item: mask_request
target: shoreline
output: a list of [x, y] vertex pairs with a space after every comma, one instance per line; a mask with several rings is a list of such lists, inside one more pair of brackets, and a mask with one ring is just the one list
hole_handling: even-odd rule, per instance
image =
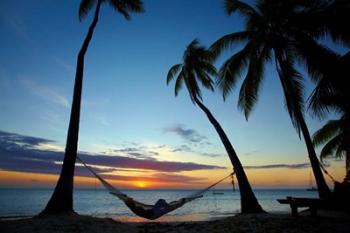
[[[87, 216], [100, 219], [111, 219], [118, 222], [131, 223], [159, 223], [170, 222], [168, 223], [177, 222], [192, 222], [194, 221], [199, 222], [212, 221], [220, 219], [227, 217], [232, 217], [240, 213], [220, 213], [215, 216], [209, 216], [205, 213], [201, 214], [200, 213], [196, 214], [180, 215], [165, 215], [160, 218], [155, 220], [151, 220], [145, 219], [135, 215], [113, 215], [109, 214], [101, 215], [91, 215], [81, 214], [77, 213], [77, 215], [82, 216]], [[0, 222], [3, 221], [19, 220], [31, 218], [35, 218], [37, 215], [6, 215], [0, 217]], [[288, 213], [283, 212], [284, 215]]]
[[320, 233], [333, 232], [345, 233], [349, 231], [350, 227], [350, 215], [338, 212], [320, 211], [320, 216], [315, 218], [309, 216], [309, 213], [304, 212], [297, 218], [293, 217], [288, 213], [278, 214], [274, 213], [252, 214], [238, 215], [211, 220], [201, 221], [156, 222], [124, 222], [110, 218], [102, 218], [83, 215], [63, 215], [40, 217], [28, 218], [13, 220], [0, 220], [0, 227], [3, 233], [54, 233], [59, 232], [78, 233], [82, 232], [91, 233], [101, 232], [106, 233], [118, 232], [129, 233], [139, 233], [143, 232], [152, 233], [180, 232], [189, 233], [199, 232], [203, 233], [228, 232], [297, 232], [305, 233], [314, 232]]

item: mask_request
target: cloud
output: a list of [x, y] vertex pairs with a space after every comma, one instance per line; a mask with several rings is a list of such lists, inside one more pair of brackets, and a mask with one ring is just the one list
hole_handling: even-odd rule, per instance
[[[136, 147], [127, 147], [119, 149], [114, 149], [113, 152], [116, 153], [122, 153], [128, 156], [129, 157], [141, 159], [143, 159], [156, 160], [152, 157], [159, 155], [159, 153], [157, 152], [149, 151], [148, 152], [144, 146], [138, 146]], [[132, 144], [135, 146], [138, 144]]]
[[166, 127], [162, 129], [163, 133], [173, 133], [179, 136], [186, 141], [192, 143], [199, 143], [206, 139], [206, 137], [202, 135], [199, 134], [196, 130], [192, 129], [185, 129], [183, 125], [179, 125], [171, 127]]
[[139, 148], [135, 147], [125, 147], [127, 148], [115, 149], [114, 152], [126, 152], [124, 153], [139, 151]]
[[12, 16], [3, 15], [3, 18], [17, 35], [22, 39], [26, 41], [26, 42], [33, 43], [33, 42], [28, 33], [23, 21], [20, 18]]
[[55, 141], [36, 137], [26, 136], [14, 133], [10, 133], [2, 131], [0, 131], [0, 149], [3, 147], [7, 148], [7, 149], [15, 147], [23, 147], [25, 148], [39, 146], [40, 144], [47, 143], [51, 143]]
[[89, 100], [85, 98], [85, 99], [82, 100], [82, 106], [85, 107], [89, 107], [93, 108], [91, 107], [101, 106], [105, 106], [109, 104], [110, 104], [111, 100], [109, 97], [105, 97], [101, 98], [94, 98], [93, 100]]
[[219, 157], [223, 155], [221, 154], [215, 153], [211, 153], [204, 152], [200, 153], [201, 155], [214, 158], [215, 157]]
[[147, 152], [153, 155], [158, 156], [159, 154], [159, 152], [153, 151], [149, 151]]
[[297, 169], [301, 169], [310, 167], [310, 164], [308, 163], [300, 163], [298, 164], [271, 164], [267, 165], [249, 166], [244, 166], [245, 169], [269, 169], [282, 168]]
[[151, 157], [152, 155], [142, 153], [136, 152], [130, 152], [126, 154], [130, 157], [131, 156], [132, 158], [143, 159], [151, 160], [155, 160], [156, 159]]
[[251, 155], [255, 154], [259, 152], [259, 150], [251, 150], [253, 151], [248, 151], [243, 153], [243, 154], [248, 156]]
[[[59, 162], [63, 161], [63, 152], [48, 150], [39, 150], [38, 147], [41, 143], [50, 143], [53, 141], [51, 140], [33, 137], [0, 131], [0, 169], [5, 170], [23, 172], [29, 172], [55, 174], [59, 174], [61, 166]], [[115, 155], [116, 156], [111, 156], [100, 154], [92, 154], [81, 152], [79, 152], [79, 157], [88, 164], [96, 167], [96, 172], [109, 172], [117, 170], [120, 168], [125, 169], [136, 169], [156, 171], [165, 173], [170, 172], [175, 172], [201, 170], [206, 170], [225, 169], [225, 167], [187, 162], [160, 161], [153, 158], [145, 158], [141, 159]], [[89, 174], [87, 170], [78, 166], [76, 170], [76, 174], [86, 176]]]
[[149, 176], [136, 177], [132, 176], [109, 175], [103, 175], [104, 178], [107, 179], [122, 181], [132, 181], [139, 180], [152, 182], [163, 183], [192, 183], [197, 182], [199, 183], [207, 180], [207, 178], [194, 177], [183, 175], [174, 174], [160, 173], [155, 173]]
[[181, 145], [177, 147], [176, 147], [170, 151], [173, 152], [188, 152], [204, 156], [209, 157], [213, 157], [211, 158], [218, 157], [222, 156], [222, 154], [215, 153], [203, 152], [202, 152], [194, 150], [190, 147], [187, 145]]
[[172, 152], [193, 152], [193, 151], [189, 146], [185, 145], [181, 145], [177, 147], [172, 150]]
[[32, 93], [45, 100], [59, 105], [65, 108], [69, 109], [70, 105], [70, 103], [66, 97], [58, 92], [57, 91], [45, 86], [41, 85], [26, 77], [22, 77], [21, 76], [20, 81], [24, 87], [28, 89]]
[[74, 67], [62, 59], [56, 56], [53, 56], [54, 61], [60, 66], [62, 67], [71, 73], [75, 72], [74, 71]]

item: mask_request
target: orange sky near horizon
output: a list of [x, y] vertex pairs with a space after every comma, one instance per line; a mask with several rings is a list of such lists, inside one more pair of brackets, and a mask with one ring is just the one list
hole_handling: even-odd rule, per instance
[[[159, 177], [154, 177], [147, 175], [141, 175], [141, 172], [118, 172], [120, 176], [129, 178], [126, 180], [118, 180], [108, 179], [109, 182], [119, 188], [132, 189], [200, 189], [210, 185], [229, 174], [231, 170], [225, 169], [224, 170], [210, 171], [203, 170], [177, 173], [183, 175], [196, 178], [196, 181], [169, 181], [165, 178]], [[253, 188], [298, 188], [309, 187], [311, 168], [298, 169], [279, 168], [273, 169], [246, 169], [246, 173]], [[58, 175], [23, 172], [17, 172], [0, 170], [0, 188], [53, 188], [57, 181]], [[75, 176], [75, 188], [101, 188], [102, 186], [97, 179], [90, 177]], [[342, 161], [336, 161], [327, 169], [337, 181], [342, 181], [345, 173], [344, 165]], [[221, 184], [216, 188], [231, 188], [230, 179], [228, 179]], [[326, 176], [327, 183], [332, 187], [332, 181]], [[237, 180], [235, 179], [236, 189], [237, 187]]]

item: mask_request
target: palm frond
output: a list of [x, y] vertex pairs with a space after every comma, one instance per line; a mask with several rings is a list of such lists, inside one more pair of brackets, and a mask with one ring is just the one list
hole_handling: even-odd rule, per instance
[[323, 144], [329, 140], [330, 140], [330, 138], [334, 137], [340, 132], [341, 126], [341, 121], [339, 120], [330, 120], [321, 128], [314, 133], [313, 138], [313, 144], [316, 146]]
[[131, 18], [130, 13], [140, 13], [144, 12], [143, 4], [141, 0], [108, 0], [110, 6], [123, 15], [126, 20], [130, 20]]
[[318, 39], [326, 36], [330, 36], [335, 42], [342, 42], [349, 46], [350, 42], [350, 29], [345, 22], [350, 21], [350, 2], [347, 0], [334, 0], [330, 1], [316, 1], [317, 3], [313, 7], [307, 8], [303, 11], [300, 12], [298, 19], [296, 23], [300, 30], [306, 31], [310, 35]]
[[247, 74], [243, 82], [240, 90], [238, 104], [238, 108], [243, 111], [247, 121], [251, 112], [257, 101], [261, 82], [264, 76], [264, 72], [265, 58], [264, 54], [262, 54], [251, 57], [248, 69]]
[[312, 92], [308, 99], [309, 104], [308, 106], [308, 110], [311, 110], [313, 115], [319, 117], [317, 118], [322, 119], [328, 112], [329, 114], [329, 109], [330, 105], [323, 101], [327, 98], [323, 98], [326, 96], [330, 96], [331, 90], [327, 83], [325, 83], [326, 79], [321, 79]]
[[344, 85], [344, 87], [335, 87], [332, 83], [337, 77], [336, 73], [335, 75], [328, 78], [328, 76], [324, 76], [318, 83], [308, 99], [309, 104], [308, 106], [308, 110], [311, 110], [313, 115], [319, 118], [319, 119], [323, 119], [331, 110], [336, 113], [340, 113], [346, 109], [347, 101], [347, 90], [343, 91], [343, 89], [346, 85], [346, 80], [343, 84], [341, 83], [335, 85]]
[[215, 67], [216, 66], [211, 65], [213, 64], [207, 63], [204, 65], [200, 67], [204, 70], [202, 71], [204, 71], [208, 74], [215, 77], [217, 76], [217, 71]]
[[251, 43], [248, 43], [243, 49], [232, 56], [223, 64], [218, 73], [217, 79], [217, 83], [219, 87], [223, 94], [223, 97], [226, 98], [234, 88], [238, 80], [241, 76], [242, 71], [245, 69], [248, 63], [249, 58], [251, 51]]
[[[199, 83], [205, 88], [214, 91], [212, 78], [210, 77], [217, 74], [216, 69], [212, 63], [213, 62], [212, 53], [205, 48], [206, 47], [200, 45], [199, 41], [196, 39], [189, 44], [184, 52], [182, 64], [177, 64], [171, 67], [168, 73], [167, 78], [167, 83], [174, 79], [174, 76], [178, 73], [177, 79], [175, 85], [175, 96], [177, 96], [184, 83], [185, 84], [190, 96], [193, 103], [196, 104], [196, 100], [202, 99], [201, 89]], [[179, 72], [180, 68], [182, 70]]]
[[304, 108], [303, 89], [302, 77], [298, 71], [294, 67], [294, 63], [291, 59], [291, 57], [283, 58], [279, 53], [275, 54], [277, 61], [277, 71], [279, 75], [281, 82], [285, 98], [285, 105], [290, 116], [293, 125], [297, 131], [300, 137], [300, 122]]
[[170, 82], [175, 76], [181, 68], [182, 66], [182, 64], [177, 64], [173, 66], [172, 66], [168, 72], [167, 77], [167, 81], [166, 79], [167, 86]]
[[202, 100], [202, 96], [201, 91], [198, 84], [196, 80], [195, 72], [194, 70], [190, 70], [192, 71], [188, 72], [187, 77], [185, 80], [185, 81], [187, 88], [188, 91], [191, 98], [191, 100], [195, 105], [195, 99], [198, 98], [201, 100]]
[[118, 0], [121, 2], [121, 6], [122, 6], [127, 10], [134, 13], [140, 13], [144, 12], [144, 8], [142, 0]]
[[340, 143], [338, 147], [335, 152], [335, 157], [338, 158], [343, 158], [345, 156], [346, 152], [346, 150], [344, 146], [342, 145], [344, 145], [343, 142], [344, 137], [342, 136], [340, 136]]
[[240, 31], [242, 32], [237, 32], [226, 35], [222, 37], [216, 41], [210, 46], [209, 50], [212, 51], [214, 58], [217, 58], [222, 52], [222, 51], [233, 48], [233, 45], [237, 43], [244, 42], [245, 42], [251, 38], [251, 33], [248, 31]]
[[328, 16], [326, 21], [324, 21], [329, 32], [329, 33], [334, 41], [342, 41], [348, 45], [349, 47], [350, 43], [350, 28], [345, 24], [340, 22], [349, 22], [350, 20], [350, 2], [347, 0], [336, 0], [338, 1], [333, 1], [333, 5], [332, 3], [327, 9], [327, 14]]
[[296, 54], [301, 61], [303, 61], [311, 78], [315, 81], [317, 81], [325, 75], [334, 73], [334, 67], [336, 67], [339, 62], [340, 56], [333, 51], [324, 46], [320, 44], [314, 39], [312, 37], [308, 36], [304, 33], [297, 33], [295, 42]]
[[88, 13], [94, 6], [97, 0], [81, 0], [79, 8], [79, 19], [80, 21], [84, 19]]
[[183, 85], [184, 80], [185, 82], [185, 77], [183, 73], [184, 72], [180, 72], [180, 73], [176, 80], [175, 85], [175, 96], [178, 96], [178, 94], [181, 89]]
[[333, 156], [336, 151], [338, 147], [341, 143], [341, 139], [340, 135], [338, 135], [332, 138], [332, 139], [328, 141], [322, 149], [320, 155], [321, 161], [328, 157]]
[[214, 91], [213, 83], [214, 85], [214, 83], [211, 78], [204, 70], [200, 69], [195, 69], [197, 79], [198, 79], [205, 88], [209, 90]]
[[258, 12], [251, 6], [241, 1], [237, 0], [225, 0], [224, 7], [227, 14], [230, 15], [238, 11], [242, 14], [248, 16], [252, 17], [250, 16], [258, 15]]

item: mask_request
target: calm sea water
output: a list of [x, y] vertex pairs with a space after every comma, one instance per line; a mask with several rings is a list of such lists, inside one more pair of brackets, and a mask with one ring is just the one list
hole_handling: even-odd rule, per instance
[[[240, 202], [239, 191], [234, 192], [231, 190], [216, 190], [214, 191], [224, 193], [220, 195], [214, 195], [213, 191], [209, 191], [201, 198], [191, 202], [159, 219], [159, 221], [164, 221], [205, 220], [218, 217], [233, 215], [240, 211]], [[146, 221], [134, 215], [121, 201], [104, 190], [76, 190], [74, 194], [74, 208], [78, 213], [96, 216], [110, 217], [122, 221]], [[0, 216], [13, 216], [34, 215], [40, 212], [44, 208], [53, 190], [23, 189], [0, 189]], [[284, 198], [287, 196], [306, 197], [317, 197], [317, 192], [312, 192], [304, 190], [275, 190], [256, 190], [254, 191], [260, 203], [265, 210], [269, 212], [281, 212], [290, 211], [289, 206], [279, 204], [275, 199]], [[146, 191], [134, 190], [123, 191], [134, 199], [151, 205], [160, 198], [170, 201], [193, 194], [194, 190], [148, 190]]]

